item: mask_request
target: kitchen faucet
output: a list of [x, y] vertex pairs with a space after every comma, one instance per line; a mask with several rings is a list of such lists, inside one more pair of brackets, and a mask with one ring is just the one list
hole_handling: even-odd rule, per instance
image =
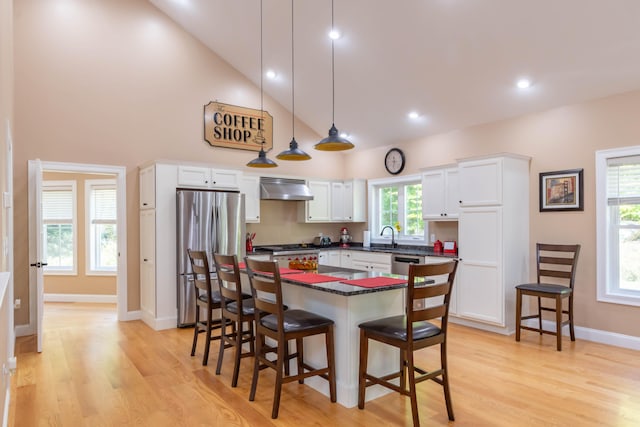
[[383, 227], [380, 233], [380, 236], [382, 236], [384, 232], [387, 228], [392, 230], [392, 242], [391, 244], [393, 249], [394, 248], [396, 247], [395, 238], [395, 231], [393, 227], [388, 225]]

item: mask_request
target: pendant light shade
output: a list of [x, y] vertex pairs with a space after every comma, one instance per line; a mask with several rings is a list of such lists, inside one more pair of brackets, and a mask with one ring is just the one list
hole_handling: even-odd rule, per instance
[[289, 145], [289, 149], [282, 152], [277, 155], [276, 158], [283, 160], [299, 161], [311, 159], [311, 156], [299, 148], [296, 140], [295, 139], [295, 107], [294, 62], [294, 9], [293, 0], [291, 2], [291, 49], [292, 85], [292, 139]]
[[299, 148], [297, 142], [294, 137], [289, 144], [289, 149], [282, 152], [275, 157], [281, 160], [294, 160], [292, 161], [301, 160], [307, 160], [311, 159], [311, 156]]
[[340, 136], [338, 130], [333, 123], [329, 131], [328, 137], [324, 138], [314, 146], [315, 149], [323, 151], [342, 151], [354, 148], [354, 144], [345, 138]]
[[[334, 37], [331, 38], [332, 60], [332, 124], [327, 137], [323, 139], [314, 146], [315, 149], [322, 151], [342, 151], [354, 148], [354, 144], [345, 138], [339, 136], [338, 130], [335, 126], [335, 75], [334, 56], [335, 58], [334, 49]], [[334, 3], [333, 0], [331, 2], [331, 28], [334, 32]]]
[[266, 153], [262, 148], [259, 153], [258, 157], [250, 161], [246, 166], [250, 167], [259, 168], [273, 168], [279, 166], [275, 162], [267, 158]]
[[[250, 161], [246, 166], [256, 168], [271, 168], [279, 166], [275, 162], [267, 158], [264, 148], [265, 139], [260, 129], [255, 137], [255, 141], [261, 143], [261, 148], [258, 157]], [[260, 0], [260, 82], [261, 104], [261, 117], [262, 119], [264, 114], [263, 101], [263, 0]]]

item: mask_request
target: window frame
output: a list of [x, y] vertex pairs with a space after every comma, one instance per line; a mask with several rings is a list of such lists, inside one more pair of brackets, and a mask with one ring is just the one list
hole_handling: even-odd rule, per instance
[[[380, 236], [380, 231], [384, 225], [378, 223], [379, 215], [379, 209], [378, 190], [380, 187], [395, 186], [403, 186], [409, 184], [418, 184], [422, 185], [422, 177], [419, 173], [412, 175], [406, 175], [399, 177], [372, 179], [368, 179], [368, 210], [370, 230], [370, 240], [372, 244], [391, 244], [391, 234], [387, 232], [384, 236]], [[428, 221], [423, 219], [424, 229], [423, 235], [419, 238], [415, 237], [408, 237], [395, 231], [396, 239], [396, 243], [401, 245], [424, 246], [428, 246]], [[399, 204], [405, 200], [399, 198]], [[404, 221], [399, 222], [404, 223]]]
[[77, 184], [75, 180], [43, 180], [41, 190], [42, 204], [41, 208], [43, 212], [42, 217], [42, 223], [39, 227], [43, 227], [43, 253], [45, 261], [48, 263], [48, 255], [46, 237], [47, 233], [45, 228], [47, 224], [47, 220], [44, 216], [44, 191], [66, 190], [70, 190], [72, 194], [72, 216], [71, 221], [73, 237], [73, 264], [70, 269], [54, 269], [49, 265], [43, 266], [43, 275], [58, 276], [77, 276], [78, 272], [78, 232], [77, 193]]
[[[91, 244], [92, 232], [91, 227], [92, 223], [91, 206], [91, 193], [95, 187], [112, 187], [116, 194], [116, 218], [113, 222], [117, 233], [118, 228], [117, 209], [117, 183], [115, 179], [87, 179], [84, 184], [85, 194], [85, 265], [85, 274], [88, 276], [116, 276], [118, 271], [117, 264], [114, 270], [95, 270], [91, 268], [92, 252]], [[116, 238], [116, 251], [117, 249], [117, 236]]]
[[596, 180], [596, 235], [597, 247], [596, 251], [597, 279], [597, 301], [625, 305], [640, 306], [640, 291], [632, 291], [620, 289], [618, 283], [613, 283], [609, 280], [611, 268], [619, 269], [619, 255], [617, 250], [610, 251], [609, 247], [616, 241], [610, 232], [609, 211], [607, 189], [607, 176], [608, 160], [612, 158], [621, 157], [640, 156], [640, 145], [628, 147], [596, 151], [595, 156]]

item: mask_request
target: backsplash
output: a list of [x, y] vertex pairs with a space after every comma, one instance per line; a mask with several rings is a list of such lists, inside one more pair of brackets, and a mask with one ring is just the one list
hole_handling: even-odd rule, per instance
[[260, 224], [250, 223], [246, 225], [247, 232], [257, 234], [252, 244], [257, 245], [307, 243], [311, 243], [316, 236], [320, 233], [331, 238], [332, 242], [339, 242], [340, 230], [343, 226], [348, 228], [355, 242], [361, 242], [363, 231], [367, 229], [366, 223], [322, 223], [314, 224], [298, 222], [298, 205], [305, 202], [266, 200], [261, 200]]

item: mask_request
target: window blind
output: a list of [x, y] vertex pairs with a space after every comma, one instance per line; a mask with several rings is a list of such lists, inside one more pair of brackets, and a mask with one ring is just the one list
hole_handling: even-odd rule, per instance
[[629, 205], [640, 204], [640, 156], [628, 156], [624, 157], [611, 158], [607, 159], [607, 202], [609, 206]]
[[74, 200], [72, 188], [66, 189], [48, 189], [44, 188], [42, 194], [42, 202], [43, 220], [45, 224], [60, 223], [71, 224], [73, 221], [73, 210]]
[[91, 220], [92, 224], [113, 224], [116, 220], [116, 191], [115, 187], [109, 186], [93, 186], [91, 192]]

